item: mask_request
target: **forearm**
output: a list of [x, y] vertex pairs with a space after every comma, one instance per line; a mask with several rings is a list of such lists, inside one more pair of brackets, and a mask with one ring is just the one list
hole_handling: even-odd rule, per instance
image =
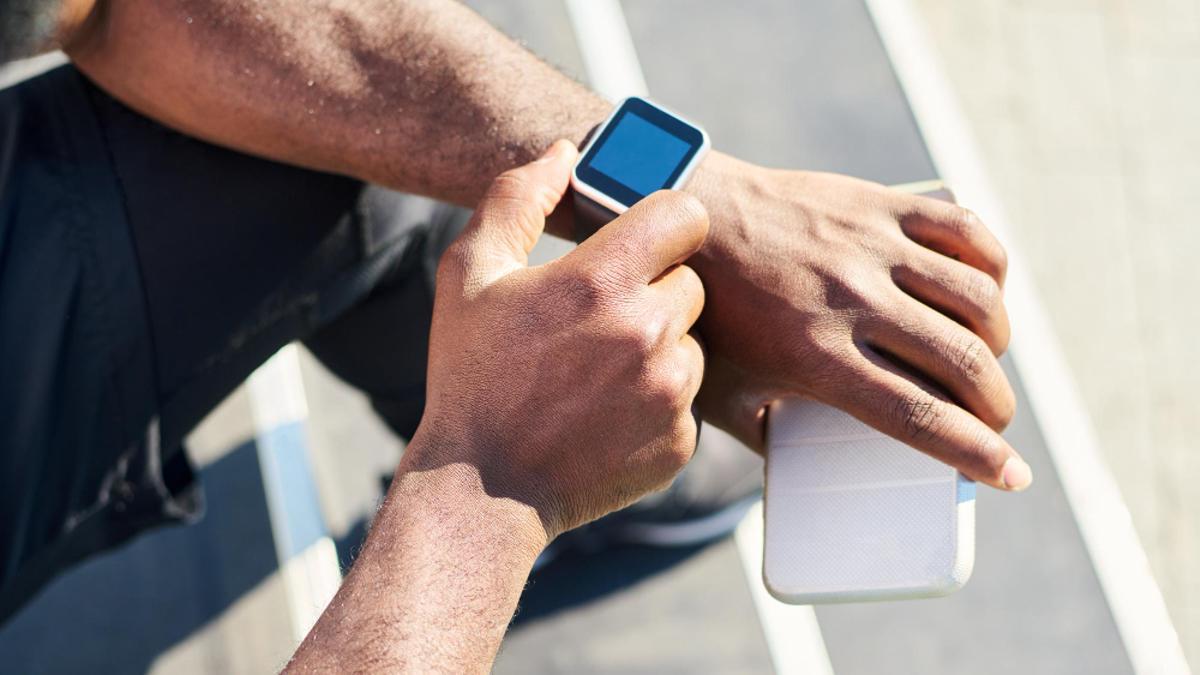
[[[562, 141], [537, 162], [507, 172], [490, 187], [439, 267], [430, 339], [427, 401], [421, 424], [406, 451], [365, 546], [349, 577], [293, 659], [291, 669], [330, 672], [358, 671], [479, 672], [489, 668], [536, 556], [553, 537], [629, 504], [647, 492], [666, 486], [692, 456], [697, 432], [690, 409], [704, 369], [701, 346], [686, 333], [702, 308], [704, 293], [698, 278], [677, 262], [701, 246], [708, 223], [694, 201], [677, 194], [654, 195], [615, 221], [605, 232], [548, 265], [528, 267], [525, 262], [546, 217], [565, 190], [577, 152]], [[609, 271], [608, 282], [585, 293], [562, 293], [604, 265]]]
[[149, 116], [195, 136], [277, 160], [338, 173], [471, 206], [500, 171], [531, 160], [557, 138], [579, 140], [606, 114], [608, 104], [498, 32], [472, 11], [452, 0], [359, 0], [324, 3], [224, 0], [125, 0], [100, 4], [97, 17], [67, 51], [80, 68], [109, 92]]
[[419, 471], [406, 457], [360, 555], [342, 587], [290, 663], [288, 671], [347, 672], [410, 671], [487, 672], [499, 646], [533, 562], [547, 540], [536, 510], [515, 500], [487, 495], [473, 466], [452, 463]]
[[[1009, 331], [1001, 294], [1006, 264], [1003, 249], [980, 222], [964, 210], [837, 175], [767, 170], [712, 152], [689, 186], [707, 209], [711, 226], [700, 253], [687, 261], [703, 279], [708, 299], [700, 327], [715, 362], [728, 361], [740, 384], [715, 397], [722, 408], [715, 417], [751, 445], [761, 445], [763, 410], [779, 395], [803, 395], [834, 405], [994, 486], [1014, 488], [1001, 473], [1016, 453], [996, 432], [1010, 420], [1015, 399], [993, 354], [1004, 350]], [[114, 95], [154, 118], [202, 138], [283, 161], [326, 170], [472, 206], [490, 179], [563, 137], [579, 142], [610, 106], [538, 60], [453, 0], [333, 0], [323, 3], [257, 0], [114, 0], [66, 49], [82, 69]], [[569, 236], [569, 216], [561, 209], [546, 231]]]

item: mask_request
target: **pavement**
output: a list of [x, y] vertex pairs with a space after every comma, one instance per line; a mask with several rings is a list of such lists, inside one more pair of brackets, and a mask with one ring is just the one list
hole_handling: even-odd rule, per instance
[[1200, 305], [1192, 297], [1200, 286], [1200, 218], [1200, 1], [1056, 0], [1037, 2], [1018, 0], [915, 0], [976, 138], [992, 182], [1009, 215], [1011, 235], [1027, 261], [1064, 351], [1070, 372], [1081, 391], [1104, 456], [1118, 482], [1191, 665], [1200, 664], [1200, 492], [1200, 400], [1195, 383], [1200, 381]]
[[[244, 388], [229, 398], [192, 436], [191, 447], [209, 491], [210, 513], [200, 525], [154, 532], [113, 554], [88, 562], [58, 581], [24, 613], [0, 631], [0, 653], [15, 672], [73, 672], [101, 668], [116, 672], [256, 672], [280, 667], [295, 646], [286, 585], [277, 570], [269, 502], [264, 498], [250, 397]], [[826, 0], [699, 4], [682, 0], [624, 2], [625, 16], [652, 95], [705, 124], [720, 149], [763, 164], [845, 172], [889, 184], [934, 178], [936, 172], [866, 8], [859, 2]], [[1029, 460], [1039, 481], [1020, 497], [980, 490], [976, 571], [967, 588], [940, 600], [820, 607], [815, 612], [834, 672], [1126, 673], [1133, 669], [1111, 614], [1018, 374], [1006, 363], [1019, 395], [1021, 410], [1007, 435]], [[758, 610], [735, 542], [727, 539], [709, 546], [671, 551], [629, 547], [589, 556], [569, 554], [534, 575], [496, 665], [497, 672], [767, 672], [781, 668]], [[371, 415], [362, 396], [339, 383], [310, 356], [301, 353], [300, 368], [311, 414], [305, 426], [322, 514], [343, 566], [348, 565], [381, 490], [380, 477], [402, 449]], [[538, 0], [478, 0], [468, 3], [543, 57], [583, 81], [588, 76], [564, 5]], [[542, 245], [539, 259], [559, 255], [565, 244]], [[706, 430], [705, 443], [726, 442]]]

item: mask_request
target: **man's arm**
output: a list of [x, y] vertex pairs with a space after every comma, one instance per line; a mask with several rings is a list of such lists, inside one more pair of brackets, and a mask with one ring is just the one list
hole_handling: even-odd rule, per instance
[[371, 534], [333, 601], [293, 658], [290, 669], [299, 672], [379, 672], [406, 671], [485, 672], [492, 661], [514, 611], [533, 562], [547, 542], [537, 511], [516, 500], [488, 495], [475, 468], [461, 464], [420, 471], [400, 465], [387, 498], [372, 523]]
[[298, 672], [487, 672], [537, 553], [558, 534], [628, 504], [649, 491], [664, 487], [692, 456], [698, 432], [689, 409], [703, 377], [703, 351], [688, 332], [702, 310], [704, 292], [697, 275], [681, 263], [701, 246], [709, 227], [698, 201], [678, 193], [654, 194], [568, 255], [540, 267], [527, 267], [527, 255], [566, 188], [576, 149], [561, 140], [541, 160], [501, 175], [485, 195], [461, 237], [448, 249], [439, 267], [430, 344], [427, 405], [362, 552], [351, 573], [289, 665]]
[[[993, 486], [1018, 490], [1030, 482], [1028, 467], [998, 433], [1012, 418], [1015, 398], [995, 356], [1006, 348], [1009, 329], [1002, 299], [1004, 248], [964, 209], [841, 176], [765, 169], [714, 151], [697, 172], [688, 190], [700, 197], [712, 219], [712, 233], [693, 262], [711, 297], [701, 327], [712, 353], [711, 368], [700, 403], [706, 418], [731, 431], [752, 447], [762, 448], [765, 411], [775, 397], [802, 395], [834, 405]], [[609, 106], [502, 35], [468, 9], [450, 0], [351, 0], [305, 4], [286, 0], [124, 0], [104, 3], [67, 49], [78, 65], [108, 91], [152, 117], [202, 138], [280, 160], [345, 174], [464, 204], [472, 204], [492, 176], [530, 157], [557, 136], [579, 141]], [[569, 234], [569, 219], [561, 214], [549, 231]]]
[[530, 160], [557, 138], [579, 140], [610, 108], [603, 100], [522, 49], [465, 6], [449, 0], [353, 0], [313, 3], [286, 0], [100, 0], [93, 17], [66, 48], [73, 61], [104, 89], [142, 113], [196, 137], [285, 162], [348, 175], [401, 190], [472, 206], [496, 174]]

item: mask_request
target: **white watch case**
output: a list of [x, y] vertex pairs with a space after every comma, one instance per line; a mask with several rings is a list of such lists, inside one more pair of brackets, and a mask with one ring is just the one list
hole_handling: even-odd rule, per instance
[[[603, 135], [604, 130], [610, 125], [618, 113], [629, 99], [624, 99], [615, 106], [603, 123], [597, 127], [581, 150], [580, 159], [572, 169], [571, 186], [576, 192], [618, 214], [624, 213], [629, 207], [584, 181], [578, 175], [578, 167], [593, 147]], [[679, 121], [697, 130], [702, 138], [702, 143], [672, 184], [663, 187], [662, 189], [677, 189], [686, 185], [691, 175], [703, 160], [711, 148], [711, 140], [703, 128], [661, 105], [639, 97], [629, 97], [640, 99]]]

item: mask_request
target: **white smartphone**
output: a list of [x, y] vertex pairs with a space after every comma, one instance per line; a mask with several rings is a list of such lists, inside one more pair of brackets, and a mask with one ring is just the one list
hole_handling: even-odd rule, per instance
[[[791, 605], [924, 598], [950, 594], [964, 585], [973, 570], [975, 485], [950, 467], [870, 427], [838, 409], [808, 400], [788, 399], [771, 405], [767, 420], [763, 576], [765, 586], [774, 597]], [[951, 193], [937, 181], [896, 187], [953, 202]]]

